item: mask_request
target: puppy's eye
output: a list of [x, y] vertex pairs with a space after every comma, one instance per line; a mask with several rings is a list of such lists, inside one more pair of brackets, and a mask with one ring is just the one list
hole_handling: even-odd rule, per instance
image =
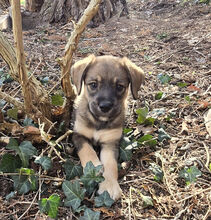
[[90, 84], [89, 82], [89, 88], [92, 90], [98, 89], [97, 88], [98, 85], [97, 82], [91, 82]]
[[123, 92], [125, 88], [123, 85], [119, 84], [118, 83], [116, 87], [118, 92]]

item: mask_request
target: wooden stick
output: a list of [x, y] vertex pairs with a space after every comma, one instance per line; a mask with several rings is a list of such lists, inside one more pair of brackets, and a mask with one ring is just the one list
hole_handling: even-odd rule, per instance
[[31, 92], [28, 81], [28, 77], [25, 62], [25, 57], [23, 44], [22, 27], [22, 19], [21, 14], [20, 1], [18, 0], [13, 0], [12, 2], [11, 0], [12, 12], [13, 32], [15, 44], [17, 61], [17, 66], [20, 79], [20, 83], [22, 88], [22, 91], [24, 99], [24, 106], [27, 114], [30, 114], [32, 111], [32, 105], [33, 107], [32, 101], [32, 97]]

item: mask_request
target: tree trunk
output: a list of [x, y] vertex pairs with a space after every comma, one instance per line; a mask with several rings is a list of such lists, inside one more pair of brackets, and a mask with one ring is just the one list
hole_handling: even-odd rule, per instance
[[[78, 21], [79, 19], [82, 15], [85, 9], [88, 5], [90, 1], [91, 0], [59, 0], [61, 1], [55, 0], [45, 0], [40, 12], [40, 17], [42, 21], [47, 22], [53, 23], [54, 22], [67, 22], [71, 19]], [[128, 12], [127, 7], [126, 0], [103, 0], [100, 6], [100, 8], [97, 14], [92, 20], [91, 24], [92, 26], [96, 26], [100, 23], [105, 22], [119, 11], [126, 11], [127, 14]], [[121, 8], [121, 10], [118, 9]]]
[[44, 0], [26, 0], [25, 2], [25, 6], [26, 10], [33, 12], [38, 12], [40, 11], [42, 6], [44, 2]]

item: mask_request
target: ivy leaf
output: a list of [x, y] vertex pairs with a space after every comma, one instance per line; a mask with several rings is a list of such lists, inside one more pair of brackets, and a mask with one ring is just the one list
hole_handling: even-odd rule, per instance
[[62, 96], [58, 94], [54, 94], [56, 95], [51, 96], [51, 99], [52, 105], [57, 106], [62, 106], [64, 101]]
[[23, 122], [23, 125], [26, 126], [35, 126], [32, 119], [27, 117], [26, 116]]
[[184, 169], [179, 172], [179, 176], [185, 179], [187, 185], [189, 185], [191, 183], [196, 182], [197, 178], [197, 177], [201, 176], [201, 172], [196, 166], [192, 166], [189, 168], [185, 167]]
[[60, 199], [59, 195], [55, 194], [51, 195], [48, 199], [46, 198], [44, 198], [38, 201], [39, 207], [41, 212], [43, 213], [47, 213], [50, 218], [56, 218], [58, 213], [58, 209], [60, 204]]
[[38, 181], [37, 177], [33, 174], [35, 174], [34, 170], [26, 168], [21, 168], [19, 171], [19, 175], [12, 176], [12, 178], [14, 182], [14, 186], [15, 190], [17, 190], [19, 194], [25, 194], [29, 192], [31, 190], [35, 190], [37, 189]]
[[145, 122], [146, 118], [147, 115], [149, 111], [147, 107], [143, 107], [145, 108], [141, 108], [136, 110], [136, 115], [137, 113], [138, 117], [136, 121], [138, 124], [143, 124]]
[[20, 151], [19, 155], [22, 161], [23, 165], [23, 167], [28, 167], [29, 161], [29, 159], [33, 156], [37, 154], [37, 150], [32, 144], [30, 141], [23, 141], [20, 145], [19, 147]]
[[11, 138], [10, 139], [9, 144], [5, 147], [8, 149], [14, 150], [19, 156], [22, 162], [22, 166], [24, 167], [28, 167], [29, 159], [33, 156], [37, 154], [37, 150], [36, 149], [32, 144], [30, 141], [23, 141], [18, 147], [18, 143], [15, 139]]
[[163, 179], [164, 174], [161, 168], [161, 167], [154, 163], [151, 163], [149, 168], [154, 174], [155, 175], [154, 178], [156, 181], [162, 181]]
[[166, 84], [170, 82], [171, 81], [171, 77], [169, 75], [165, 74], [161, 74], [163, 73], [157, 75], [157, 76], [160, 81], [162, 84]]
[[157, 144], [157, 140], [155, 140], [153, 136], [148, 134], [146, 135], [145, 135], [138, 139], [138, 143], [150, 146], [152, 147], [156, 145]]
[[77, 176], [80, 177], [83, 173], [83, 169], [81, 165], [75, 165], [72, 161], [68, 160], [67, 160], [64, 165], [64, 167], [66, 175], [66, 179], [69, 180], [70, 180]]
[[17, 153], [21, 152], [20, 151], [18, 143], [16, 139], [12, 138], [11, 139], [10, 137], [9, 142], [6, 147], [8, 149], [17, 151], [15, 152]]
[[12, 118], [16, 120], [18, 119], [18, 109], [16, 108], [11, 109], [7, 110], [7, 115]]
[[89, 194], [91, 194], [97, 186], [98, 184], [104, 180], [104, 177], [102, 175], [102, 165], [95, 167], [91, 161], [87, 163], [84, 169], [84, 173], [82, 177], [80, 179]]
[[150, 196], [146, 196], [141, 194], [142, 199], [144, 207], [154, 206], [152, 198]]
[[155, 96], [156, 101], [157, 100], [160, 100], [163, 96], [163, 92], [158, 92]]
[[183, 88], [189, 85], [187, 84], [189, 83], [182, 82], [178, 82], [177, 85], [178, 87]]
[[155, 119], [156, 118], [149, 117], [147, 118], [146, 119], [144, 122], [145, 125], [154, 125]]
[[9, 154], [4, 154], [2, 157], [0, 164], [0, 172], [6, 172], [11, 173], [15, 171], [16, 169], [21, 167], [21, 161], [19, 157], [19, 156], [16, 155], [16, 156]]
[[40, 80], [40, 81], [43, 85], [48, 83], [49, 82], [49, 78], [50, 77], [46, 76], [41, 79]]
[[162, 128], [161, 127], [158, 131], [158, 139], [161, 143], [163, 140], [170, 140], [171, 138], [171, 136], [167, 134], [167, 132]]
[[43, 168], [43, 169], [47, 171], [48, 170], [52, 167], [52, 162], [50, 158], [46, 156], [42, 156], [44, 157], [37, 157], [34, 162], [41, 165]]
[[106, 206], [107, 207], [111, 207], [114, 202], [114, 200], [110, 198], [110, 196], [108, 192], [106, 191], [103, 192], [103, 193], [96, 197], [95, 198], [95, 206], [98, 207]]
[[122, 162], [131, 160], [132, 156], [133, 142], [127, 137], [123, 137], [120, 142], [120, 147], [119, 158], [120, 162]]
[[81, 205], [81, 201], [84, 199], [84, 195], [86, 191], [85, 189], [81, 189], [80, 186], [79, 181], [69, 182], [71, 181], [64, 181], [62, 185], [62, 188], [64, 193], [67, 198], [65, 200], [64, 204], [69, 207], [71, 206], [74, 210], [79, 209], [77, 208]]
[[131, 128], [124, 128], [123, 130], [123, 134], [127, 134], [133, 131], [133, 129]]
[[13, 191], [11, 192], [7, 195], [6, 196], [5, 198], [6, 200], [10, 200], [12, 198], [16, 195], [16, 192]]
[[84, 216], [82, 216], [78, 219], [83, 220], [99, 220], [100, 218], [100, 212], [95, 212], [90, 209], [87, 208], [84, 213]]

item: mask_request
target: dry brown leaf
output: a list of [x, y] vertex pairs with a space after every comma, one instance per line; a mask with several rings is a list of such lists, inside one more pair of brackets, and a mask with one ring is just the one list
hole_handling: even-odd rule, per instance
[[40, 130], [37, 128], [33, 126], [26, 126], [25, 128], [24, 126], [23, 133], [25, 134], [40, 135]]
[[181, 134], [183, 134], [187, 135], [188, 133], [188, 127], [186, 121], [183, 121], [182, 123], [182, 127]]
[[207, 131], [211, 138], [211, 109], [209, 109], [204, 115], [204, 120]]

